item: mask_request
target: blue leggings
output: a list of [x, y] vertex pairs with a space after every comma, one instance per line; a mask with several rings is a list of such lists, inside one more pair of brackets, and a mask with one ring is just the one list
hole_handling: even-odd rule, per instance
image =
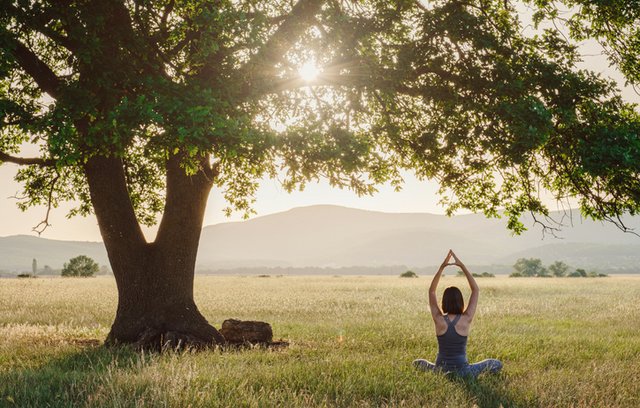
[[413, 365], [418, 369], [424, 371], [442, 372], [447, 373], [452, 372], [461, 376], [468, 376], [477, 377], [481, 372], [499, 373], [503, 366], [502, 362], [496, 359], [486, 359], [477, 363], [471, 364], [455, 370], [453, 371], [447, 371], [424, 359], [417, 359], [413, 361]]

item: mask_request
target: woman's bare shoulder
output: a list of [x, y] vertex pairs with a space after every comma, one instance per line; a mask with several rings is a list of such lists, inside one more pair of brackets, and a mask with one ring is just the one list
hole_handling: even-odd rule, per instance
[[445, 333], [447, 329], [447, 325], [443, 315], [441, 314], [438, 316], [433, 318], [434, 321], [436, 333], [437, 337]]
[[471, 328], [472, 322], [472, 318], [466, 314], [462, 314], [455, 328], [459, 335], [464, 335], [464, 336], [468, 335]]

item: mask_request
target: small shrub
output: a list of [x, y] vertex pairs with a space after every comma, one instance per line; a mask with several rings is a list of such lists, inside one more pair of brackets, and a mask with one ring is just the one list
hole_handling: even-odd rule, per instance
[[34, 274], [30, 273], [22, 273], [17, 275], [17, 278], [36, 278], [36, 276]]
[[[495, 277], [495, 275], [487, 272], [483, 272], [481, 273], [472, 273], [472, 276], [475, 277], [479, 278], [488, 277]], [[463, 271], [461, 270], [460, 269], [457, 273], [457, 276], [460, 277], [464, 277], [465, 275]]]
[[416, 273], [410, 270], [408, 270], [399, 275], [401, 276], [399, 277], [406, 278], [417, 278], [418, 276]]
[[587, 277], [587, 272], [583, 269], [579, 268], [574, 271], [579, 274], [582, 277]]
[[524, 275], [519, 272], [514, 272], [510, 274], [509, 277], [524, 277], [522, 276]]

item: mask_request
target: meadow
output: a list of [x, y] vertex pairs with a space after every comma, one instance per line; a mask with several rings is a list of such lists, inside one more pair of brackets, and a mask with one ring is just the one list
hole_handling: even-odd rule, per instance
[[[362, 407], [396, 406], [409, 407], [640, 407], [640, 319], [639, 315], [640, 277], [578, 278], [479, 278], [481, 290], [479, 308], [468, 343], [468, 359], [499, 358], [506, 365], [501, 375], [483, 375], [474, 381], [415, 371], [410, 362], [416, 358], [436, 359], [437, 345], [426, 299], [429, 278], [369, 277], [310, 277], [204, 276], [196, 278], [195, 297], [202, 312], [217, 328], [227, 317], [271, 322], [275, 338], [289, 341], [288, 348], [197, 352], [139, 353], [127, 348], [107, 349], [101, 346], [115, 312], [116, 292], [113, 278], [0, 279], [0, 407], [313, 407], [317, 406]], [[453, 285], [467, 289], [464, 278], [445, 276], [440, 288]]]

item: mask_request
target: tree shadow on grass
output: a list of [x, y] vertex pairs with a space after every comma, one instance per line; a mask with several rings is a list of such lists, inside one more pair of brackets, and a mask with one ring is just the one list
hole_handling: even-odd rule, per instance
[[483, 374], [477, 378], [469, 377], [462, 377], [454, 375], [447, 375], [447, 378], [455, 384], [464, 389], [466, 393], [475, 397], [475, 402], [479, 408], [520, 407], [530, 407], [537, 406], [536, 402], [525, 399], [516, 395], [507, 388], [507, 380], [504, 374]]
[[124, 347], [108, 348], [92, 343], [80, 344], [81, 348], [60, 351], [59, 355], [44, 361], [41, 365], [35, 364], [25, 367], [15, 367], [0, 371], [0, 407], [69, 407], [91, 405], [87, 403], [92, 391], [102, 383], [102, 379], [111, 370], [129, 369], [141, 363], [140, 354], [129, 348]]

